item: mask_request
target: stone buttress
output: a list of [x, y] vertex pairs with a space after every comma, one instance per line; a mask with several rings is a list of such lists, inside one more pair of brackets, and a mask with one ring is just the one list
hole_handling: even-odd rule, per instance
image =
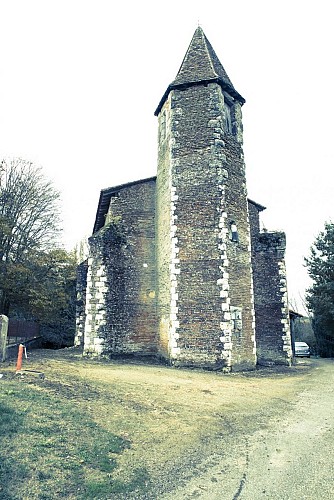
[[256, 328], [257, 358], [259, 365], [266, 365], [281, 364], [290, 365], [293, 357], [291, 339], [288, 300], [287, 280], [285, 262], [286, 239], [284, 232], [272, 232], [266, 231], [260, 232], [259, 223], [259, 213], [266, 208], [250, 200], [249, 201], [249, 210], [251, 222], [252, 262], [254, 281], [254, 293]]

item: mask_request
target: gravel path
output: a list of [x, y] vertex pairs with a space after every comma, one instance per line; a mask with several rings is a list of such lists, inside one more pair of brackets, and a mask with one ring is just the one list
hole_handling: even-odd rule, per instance
[[172, 479], [177, 484], [181, 475], [184, 482], [168, 494], [157, 497], [166, 500], [182, 500], [198, 498], [205, 500], [252, 500], [265, 499], [276, 500], [330, 499], [334, 498], [333, 484], [334, 470], [334, 360], [311, 359], [297, 361], [301, 363], [311, 363], [313, 368], [298, 390], [298, 396], [294, 401], [286, 402], [286, 411], [282, 412], [282, 405], [278, 410], [274, 401], [267, 428], [255, 431], [251, 436], [236, 432], [229, 442], [222, 443], [218, 453], [213, 454], [196, 469], [196, 477], [185, 479], [186, 471]]

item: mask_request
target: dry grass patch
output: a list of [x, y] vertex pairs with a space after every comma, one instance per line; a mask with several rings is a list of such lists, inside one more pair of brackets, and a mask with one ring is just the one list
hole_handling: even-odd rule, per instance
[[44, 381], [28, 374], [22, 378], [15, 376], [13, 364], [7, 363], [0, 368], [5, 377], [0, 380], [0, 407], [5, 418], [1, 419], [1, 432], [5, 437], [1, 452], [3, 460], [0, 470], [2, 488], [1, 498], [12, 499], [81, 498], [154, 498], [153, 493], [147, 497], [148, 492], [153, 491], [170, 470], [183, 464], [199, 462], [202, 454], [223, 449], [226, 442], [236, 433], [248, 433], [266, 424], [266, 417], [271, 404], [287, 406], [295, 395], [298, 377], [306, 377], [305, 373], [284, 370], [282, 374], [269, 374], [269, 378], [262, 377], [259, 373], [230, 375], [194, 370], [181, 370], [163, 366], [115, 362], [96, 362], [83, 359], [71, 349], [57, 352], [41, 351], [32, 354], [26, 368], [44, 371]]

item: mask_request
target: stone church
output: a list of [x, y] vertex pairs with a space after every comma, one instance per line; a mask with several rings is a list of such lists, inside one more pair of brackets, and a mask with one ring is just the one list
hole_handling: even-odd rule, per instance
[[259, 214], [265, 207], [249, 199], [247, 194], [243, 146], [242, 106], [246, 101], [235, 88], [202, 29], [197, 27], [177, 75], [163, 95], [155, 113], [158, 119], [158, 163], [156, 176], [101, 190], [92, 237], [89, 241], [89, 259], [79, 266], [76, 346], [82, 346], [85, 355], [128, 356], [154, 356], [176, 366], [192, 366], [224, 371], [253, 369], [258, 364], [291, 364], [292, 354], [285, 265], [285, 233], [260, 231]]

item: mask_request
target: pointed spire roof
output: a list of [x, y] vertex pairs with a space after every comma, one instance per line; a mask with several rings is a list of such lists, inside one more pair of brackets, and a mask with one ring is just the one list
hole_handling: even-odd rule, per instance
[[184, 84], [196, 81], [199, 82], [221, 77], [226, 83], [226, 84], [233, 88], [233, 85], [210, 43], [206, 37], [201, 27], [198, 27], [195, 32], [174, 82], [172, 84]]
[[216, 82], [227, 92], [242, 104], [246, 101], [235, 89], [231, 81], [210, 43], [206, 37], [201, 27], [197, 27], [177, 75], [173, 82], [168, 87], [155, 113], [157, 115], [160, 111], [163, 104], [171, 90], [177, 88], [184, 88], [203, 83]]

